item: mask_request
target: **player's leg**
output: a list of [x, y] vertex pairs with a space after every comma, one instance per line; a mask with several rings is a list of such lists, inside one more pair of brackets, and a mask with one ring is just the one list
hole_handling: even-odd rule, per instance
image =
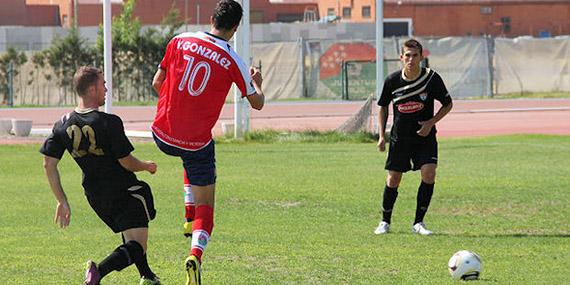
[[200, 266], [202, 262], [202, 256], [212, 233], [214, 222], [215, 184], [216, 179], [215, 156], [215, 144], [213, 140], [209, 145], [200, 150], [186, 153], [181, 157], [188, 177], [192, 184], [191, 188], [195, 206], [194, 220], [192, 224], [192, 235], [191, 248], [189, 256], [185, 261], [187, 273], [187, 279], [186, 284], [201, 284], [201, 277]]
[[154, 219], [156, 212], [150, 187], [144, 181], [139, 181], [139, 183], [129, 188], [123, 197], [115, 204], [117, 208], [114, 210], [111, 222], [113, 226], [112, 229], [116, 232], [122, 232], [123, 244], [118, 247], [98, 265], [98, 270], [102, 277], [113, 271], [119, 271], [133, 264], [135, 264], [140, 274], [142, 284], [160, 284], [158, 277], [152, 271], [148, 265], [147, 256], [148, 225], [150, 221]]
[[[185, 166], [183, 177], [184, 185], [185, 217], [185, 221], [183, 225], [183, 233], [185, 237], [190, 237], [192, 232], [192, 221], [194, 217], [194, 212], [195, 210], [190, 181], [188, 178], [188, 174]], [[154, 141], [159, 149], [164, 153], [171, 156], [181, 157], [184, 162], [184, 157], [190, 155], [187, 153], [193, 153], [169, 145], [163, 142], [157, 137], [153, 134]]]
[[160, 280], [156, 275], [151, 269], [148, 263], [147, 254], [148, 228], [136, 228], [134, 229], [130, 229], [123, 232], [124, 239], [125, 241], [125, 245], [131, 243], [138, 243], [142, 247], [143, 251], [142, 255], [138, 256], [136, 251], [133, 255], [136, 257], [130, 256], [133, 262], [137, 268], [141, 277], [141, 284], [145, 284], [152, 285], [160, 284]]
[[429, 207], [433, 193], [434, 188], [436, 168], [436, 164], [431, 163], [422, 165], [421, 172], [422, 180], [418, 189], [416, 211], [415, 217], [412, 229], [413, 232], [423, 235], [430, 235], [434, 233], [428, 229], [423, 221]]
[[398, 195], [398, 187], [402, 177], [402, 173], [395, 171], [388, 171], [387, 181], [384, 190], [382, 204], [382, 219], [378, 226], [375, 230], [374, 234], [384, 234], [389, 232], [390, 228], [392, 213], [394, 206], [396, 200]]
[[415, 224], [423, 222], [423, 220], [428, 210], [431, 200], [433, 194], [435, 181], [436, 171], [436, 164], [424, 164], [421, 168], [421, 174], [422, 180], [418, 189], [417, 202], [416, 213], [414, 223]]
[[[132, 239], [133, 231], [137, 230], [141, 231], [143, 229], [130, 229], [123, 232], [126, 242], [122, 244], [98, 264], [97, 269], [101, 279], [113, 271], [120, 271], [130, 265], [143, 259], [145, 252], [146, 241], [141, 244], [143, 238], [141, 237], [142, 233], [138, 233], [139, 241]], [[97, 282], [92, 284], [98, 284]]]
[[185, 213], [185, 221], [183, 227], [183, 233], [185, 237], [192, 237], [192, 223], [194, 219], [195, 213], [195, 207], [194, 198], [192, 192], [192, 187], [189, 180], [185, 169], [183, 174], [184, 180], [184, 191]]
[[402, 178], [402, 174], [411, 168], [408, 147], [404, 142], [390, 142], [389, 149], [385, 167], [388, 171], [386, 182], [384, 189], [382, 203], [382, 219], [378, 226], [373, 233], [380, 234], [388, 233], [389, 231], [393, 209], [398, 195], [398, 188]]
[[433, 195], [436, 173], [438, 155], [437, 150], [437, 142], [435, 138], [429, 139], [429, 138], [418, 147], [417, 155], [412, 159], [414, 162], [414, 169], [420, 168], [421, 174], [421, 182], [418, 188], [416, 209], [415, 218], [413, 224], [413, 232], [425, 235], [431, 235], [433, 232], [427, 229], [424, 222], [424, 218], [428, 210]]
[[192, 227], [192, 237], [191, 248], [189, 257], [185, 261], [186, 269], [188, 274], [186, 284], [201, 284], [201, 272], [202, 256], [208, 243], [213, 230], [214, 209], [215, 197], [215, 184], [204, 186], [193, 185], [192, 188], [194, 195], [196, 206], [195, 218]]
[[208, 242], [213, 229], [214, 208], [215, 198], [215, 184], [205, 186], [201, 186], [193, 185], [192, 188], [194, 194], [196, 205], [196, 210], [195, 219], [193, 223], [191, 254], [197, 257], [201, 263], [202, 255]]
[[383, 215], [383, 220], [390, 225], [391, 221], [392, 211], [398, 195], [398, 188], [400, 184], [402, 177], [402, 172], [390, 170], [388, 172], [387, 179], [383, 195], [382, 209]]

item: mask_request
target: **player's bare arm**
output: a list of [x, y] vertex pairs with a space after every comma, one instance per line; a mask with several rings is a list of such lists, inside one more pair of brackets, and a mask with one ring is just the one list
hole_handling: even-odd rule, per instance
[[153, 78], [152, 85], [153, 89], [155, 90], [157, 94], [160, 94], [160, 89], [166, 77], [166, 71], [160, 68], [159, 68], [155, 74]]
[[381, 106], [379, 112], [379, 140], [377, 145], [380, 152], [386, 151], [385, 150], [385, 138], [386, 126], [389, 113], [389, 111], [388, 106]]
[[56, 211], [54, 219], [54, 223], [58, 224], [62, 229], [68, 226], [70, 222], [71, 211], [64, 191], [61, 182], [59, 172], [57, 167], [59, 162], [59, 159], [48, 156], [44, 156], [44, 169], [50, 185], [50, 187], [58, 203], [56, 207]]
[[427, 121], [422, 121], [418, 122], [422, 127], [417, 131], [418, 135], [422, 136], [423, 137], [427, 136], [430, 132], [433, 126], [447, 115], [451, 110], [453, 106], [454, 105], [451, 101], [450, 103], [444, 106], [440, 107], [440, 108], [434, 117]]
[[122, 167], [132, 172], [147, 171], [152, 174], [156, 173], [157, 167], [157, 166], [155, 162], [151, 161], [142, 161], [130, 154], [129, 155], [118, 160]]
[[262, 109], [264, 105], [265, 97], [263, 93], [261, 88], [263, 79], [261, 74], [257, 68], [251, 67], [250, 69], [250, 73], [252, 78], [254, 87], [257, 93], [247, 96], [247, 98], [249, 102], [253, 109], [260, 110]]

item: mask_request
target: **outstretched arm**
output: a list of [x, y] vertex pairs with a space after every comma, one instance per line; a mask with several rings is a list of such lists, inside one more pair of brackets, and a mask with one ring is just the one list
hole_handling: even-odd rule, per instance
[[62, 229], [68, 226], [70, 222], [71, 211], [64, 191], [61, 182], [59, 172], [57, 166], [59, 162], [59, 159], [48, 156], [44, 156], [44, 169], [50, 185], [52, 191], [58, 203], [56, 207], [56, 211], [54, 219], [54, 223], [58, 224]]
[[134, 155], [129, 154], [129, 155], [118, 160], [122, 167], [132, 172], [147, 171], [152, 174], [156, 173], [157, 167], [157, 166], [155, 162], [151, 161], [142, 161], [133, 156]]
[[261, 88], [263, 79], [262, 78], [261, 74], [258, 69], [251, 67], [250, 69], [250, 73], [253, 80], [253, 84], [256, 91], [256, 93], [248, 96], [246, 97], [253, 109], [260, 110], [262, 109], [264, 105], [265, 97], [263, 93]]

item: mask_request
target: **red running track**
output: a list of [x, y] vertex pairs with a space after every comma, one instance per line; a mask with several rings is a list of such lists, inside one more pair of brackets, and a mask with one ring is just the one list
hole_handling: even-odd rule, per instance
[[[454, 100], [454, 110], [437, 125], [439, 137], [460, 137], [517, 134], [547, 134], [570, 135], [570, 99], [515, 99], [511, 100]], [[364, 102], [325, 101], [327, 102], [306, 102], [268, 103], [262, 111], [251, 110], [251, 129], [256, 130], [267, 129], [300, 131], [301, 130], [334, 130], [359, 110]], [[73, 108], [61, 108], [0, 108], [0, 118], [6, 118], [29, 119], [33, 120], [33, 129], [43, 131], [51, 129], [53, 123]], [[121, 117], [125, 124], [125, 129], [131, 131], [149, 131], [155, 112], [155, 107], [114, 107], [113, 112]], [[219, 120], [214, 129], [214, 134], [218, 135], [222, 133], [221, 123], [233, 123], [233, 104], [225, 105]], [[4, 135], [0, 137], [0, 142], [14, 139]]]

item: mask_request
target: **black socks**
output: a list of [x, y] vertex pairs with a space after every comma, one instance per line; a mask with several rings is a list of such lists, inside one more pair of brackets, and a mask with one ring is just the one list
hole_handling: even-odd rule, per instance
[[417, 203], [414, 224], [422, 222], [429, 207], [430, 203], [433, 193], [434, 188], [434, 184], [428, 184], [422, 181], [419, 187], [417, 197]]
[[98, 270], [102, 277], [106, 275], [115, 270], [120, 271], [125, 268], [134, 263], [139, 263], [145, 257], [144, 250], [142, 246], [137, 242], [132, 240], [118, 247], [98, 265]]
[[389, 224], [391, 223], [391, 219], [392, 213], [393, 208], [398, 195], [397, 188], [391, 188], [386, 185], [384, 190], [382, 206], [383, 220], [385, 222]]
[[153, 279], [155, 276], [155, 275], [150, 268], [148, 264], [147, 257], [146, 253], [145, 256], [144, 254], [139, 262], [135, 262], [135, 264], [138, 270], [141, 277], [145, 277], [149, 279]]

